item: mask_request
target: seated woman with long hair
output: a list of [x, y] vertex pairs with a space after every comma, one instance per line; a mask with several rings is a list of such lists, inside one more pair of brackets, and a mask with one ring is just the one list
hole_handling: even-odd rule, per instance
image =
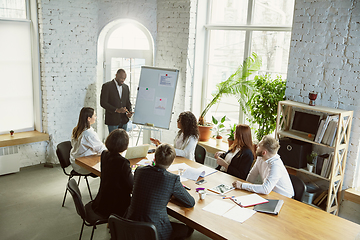
[[[196, 159], [194, 154], [196, 146], [198, 141], [199, 133], [196, 118], [192, 112], [188, 111], [186, 112], [182, 112], [179, 116], [177, 120], [177, 126], [179, 130], [174, 140], [174, 147], [176, 152], [176, 156], [181, 156], [193, 161]], [[151, 142], [157, 146], [161, 144], [161, 143], [158, 139], [150, 138]]]
[[81, 174], [90, 174], [90, 171], [86, 170], [75, 163], [75, 159], [80, 157], [93, 155], [100, 154], [106, 149], [105, 145], [101, 142], [97, 134], [91, 126], [96, 120], [96, 113], [93, 108], [89, 107], [83, 107], [80, 112], [79, 118], [77, 126], [73, 129], [71, 138], [71, 142], [72, 148], [70, 154], [70, 161], [72, 166], [75, 171]]
[[251, 131], [250, 127], [244, 124], [240, 124], [236, 126], [235, 138], [234, 142], [226, 153], [220, 152], [215, 153], [215, 157], [219, 166], [215, 169], [226, 172], [231, 175], [245, 180], [249, 172], [253, 162], [255, 158], [254, 146], [252, 142]]
[[101, 155], [101, 179], [98, 193], [92, 204], [92, 209], [99, 215], [108, 218], [110, 214], [114, 213], [122, 217], [130, 204], [134, 178], [130, 166], [130, 162], [120, 154], [128, 148], [129, 138], [125, 130], [121, 129], [116, 129], [110, 133], [105, 142], [105, 144], [108, 150], [103, 152]]

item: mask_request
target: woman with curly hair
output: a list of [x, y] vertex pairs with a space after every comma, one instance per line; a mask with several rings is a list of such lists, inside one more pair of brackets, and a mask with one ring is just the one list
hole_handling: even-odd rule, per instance
[[[174, 141], [174, 145], [176, 153], [176, 156], [179, 156], [187, 158], [193, 161], [195, 160], [194, 152], [198, 141], [199, 133], [197, 124], [197, 120], [193, 113], [189, 111], [185, 112], [182, 112], [179, 116], [177, 120], [177, 127], [180, 129]], [[161, 144], [161, 143], [158, 139], [150, 138], [151, 142], [157, 146]]]
[[253, 161], [255, 158], [255, 149], [253, 143], [252, 144], [251, 130], [249, 126], [244, 124], [240, 124], [236, 126], [235, 137], [234, 143], [230, 147], [228, 152], [224, 153], [225, 152], [219, 152], [215, 153], [215, 157], [217, 160], [217, 164], [219, 165], [216, 169], [226, 172], [229, 174], [244, 180], [246, 179], [252, 165]]

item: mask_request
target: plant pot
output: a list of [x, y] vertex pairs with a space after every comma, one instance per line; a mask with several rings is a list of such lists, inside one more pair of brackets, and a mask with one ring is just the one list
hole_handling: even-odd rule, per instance
[[220, 136], [221, 137], [217, 136], [216, 139], [216, 146], [220, 146], [222, 141], [222, 137]]
[[309, 172], [313, 172], [314, 164], [311, 164], [307, 163], [307, 168]]
[[234, 142], [234, 140], [227, 139], [228, 143], [228, 146], [231, 147], [231, 146]]
[[211, 135], [211, 131], [210, 131], [212, 128], [212, 126], [204, 126], [198, 125], [199, 133], [199, 141], [208, 141]]

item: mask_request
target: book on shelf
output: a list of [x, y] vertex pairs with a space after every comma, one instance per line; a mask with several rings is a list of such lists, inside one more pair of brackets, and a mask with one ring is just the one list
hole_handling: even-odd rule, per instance
[[324, 191], [317, 196], [313, 202], [313, 204], [318, 206], [320, 201], [324, 198], [325, 195], [327, 195], [327, 190]]
[[329, 154], [321, 154], [323, 155], [319, 155], [317, 158], [315, 169], [315, 173], [319, 175], [321, 175], [321, 173], [324, 163], [325, 159], [329, 157]]
[[328, 115], [325, 120], [321, 120], [320, 125], [318, 129], [317, 133], [315, 137], [315, 142], [322, 143], [329, 138], [330, 132], [329, 128], [328, 130], [329, 123], [333, 120], [338, 118], [338, 115]]
[[335, 140], [338, 127], [338, 120], [333, 120], [332, 123], [333, 123], [332, 130], [331, 134], [329, 138], [328, 145], [334, 147]]

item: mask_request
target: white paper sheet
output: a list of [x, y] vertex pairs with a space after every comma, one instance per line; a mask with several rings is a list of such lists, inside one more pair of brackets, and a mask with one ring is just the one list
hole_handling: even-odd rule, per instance
[[224, 200], [215, 200], [203, 208], [202, 209], [209, 212], [225, 217], [238, 222], [242, 223], [251, 217], [257, 211], [255, 211], [251, 209], [242, 208], [239, 206], [231, 202], [227, 202], [227, 201], [223, 199]]
[[152, 161], [148, 159], [144, 159], [140, 160], [138, 163], [137, 161], [137, 165], [143, 166], [147, 165], [151, 165], [152, 163]]
[[213, 168], [211, 168], [207, 166], [203, 165], [205, 166], [203, 166], [199, 168], [196, 169], [202, 172], [204, 172], [204, 175], [201, 175], [201, 177], [205, 177], [213, 173], [217, 172], [217, 170]]
[[179, 164], [173, 164], [167, 169], [170, 171], [178, 171], [180, 169], [186, 169], [191, 167], [185, 163], [181, 163]]
[[[203, 208], [202, 209], [209, 212], [222, 216], [224, 214], [228, 211], [235, 206], [233, 203], [223, 200], [215, 200]], [[238, 206], [236, 207], [238, 207], [241, 208]]]
[[236, 206], [232, 208], [223, 215], [222, 216], [238, 222], [242, 223], [252, 216], [252, 215], [257, 212], [251, 209], [243, 208]]
[[196, 181], [201, 175], [205, 175], [205, 172], [191, 167], [190, 167], [186, 169], [182, 175], [182, 177], [192, 180]]

